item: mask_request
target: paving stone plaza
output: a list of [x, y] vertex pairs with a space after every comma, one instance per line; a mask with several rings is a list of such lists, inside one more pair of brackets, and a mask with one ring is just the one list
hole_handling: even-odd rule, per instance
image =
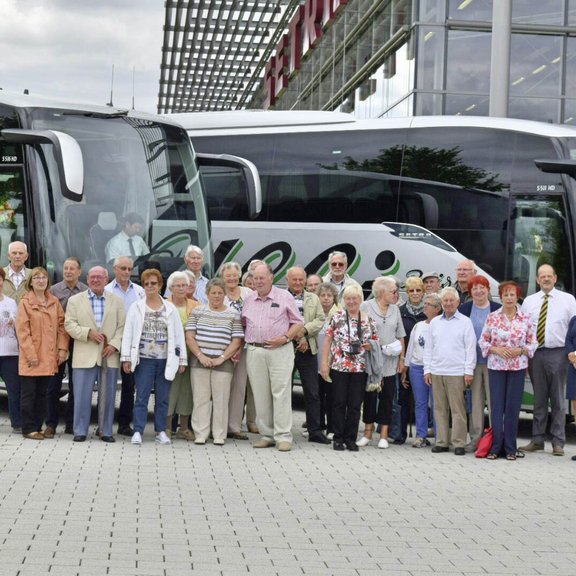
[[[429, 449], [413, 449], [409, 443], [379, 451], [373, 444], [357, 453], [335, 452], [329, 447], [309, 443], [300, 434], [303, 411], [294, 412], [295, 447], [291, 453], [281, 453], [274, 449], [254, 450], [248, 441], [228, 441], [224, 447], [200, 446], [178, 439], [170, 446], [156, 445], [150, 421], [141, 447], [131, 446], [129, 438], [117, 437], [117, 444], [106, 444], [94, 438], [83, 444], [73, 444], [71, 437], [60, 434], [53, 440], [33, 442], [11, 432], [4, 400], [0, 407], [0, 576], [140, 576], [219, 575], [295, 576], [301, 574], [336, 576], [389, 574], [393, 576], [470, 575], [576, 575], [576, 463], [569, 458], [576, 453], [576, 427], [570, 425], [566, 457], [553, 457], [550, 449], [514, 462], [477, 460], [472, 455], [432, 454]], [[525, 440], [529, 434], [529, 420], [520, 429]]]

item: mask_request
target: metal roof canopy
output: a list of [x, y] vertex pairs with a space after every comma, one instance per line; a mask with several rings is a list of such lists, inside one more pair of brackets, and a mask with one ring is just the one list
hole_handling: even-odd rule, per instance
[[245, 105], [251, 98], [264, 73], [264, 67], [274, 50], [291, 16], [300, 4], [300, 0], [166, 0], [165, 18], [158, 106], [158, 113], [228, 110]]

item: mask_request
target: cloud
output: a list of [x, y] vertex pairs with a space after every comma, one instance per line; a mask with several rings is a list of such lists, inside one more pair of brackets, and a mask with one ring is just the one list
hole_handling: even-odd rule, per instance
[[137, 107], [153, 113], [156, 109], [164, 19], [164, 4], [159, 0], [77, 0], [73, 1], [53, 0], [0, 0], [0, 51], [4, 56], [0, 62], [0, 87], [6, 90], [22, 91], [26, 87], [32, 92], [49, 96], [64, 97], [101, 103], [109, 100], [112, 65], [115, 69], [115, 105], [130, 106], [132, 96], [132, 73], [135, 68], [135, 90]]

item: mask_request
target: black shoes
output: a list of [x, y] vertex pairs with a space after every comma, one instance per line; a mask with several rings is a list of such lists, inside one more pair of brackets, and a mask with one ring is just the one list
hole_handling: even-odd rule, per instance
[[433, 446], [431, 450], [432, 453], [438, 453], [449, 452], [449, 448], [448, 447], [438, 446]]
[[134, 430], [129, 426], [131, 425], [119, 425], [118, 428], [118, 434], [124, 436], [132, 437], [134, 433]]
[[86, 436], [84, 435], [75, 435], [73, 439], [74, 442], [82, 442], [86, 441]]
[[308, 442], [312, 442], [322, 444], [329, 444], [332, 442], [322, 433], [316, 433], [316, 434], [309, 436]]
[[114, 437], [112, 436], [102, 436], [100, 437], [101, 441], [108, 443], [115, 443], [116, 441]]
[[341, 442], [334, 442], [333, 447], [334, 450], [339, 451], [343, 451], [346, 449], [344, 444]]
[[357, 452], [359, 451], [359, 447], [357, 446], [355, 442], [351, 442], [353, 443], [347, 443], [346, 446], [347, 450], [353, 452]]
[[457, 447], [459, 448], [455, 448], [454, 453], [454, 454], [458, 456], [462, 456], [465, 455], [465, 448], [461, 447]]

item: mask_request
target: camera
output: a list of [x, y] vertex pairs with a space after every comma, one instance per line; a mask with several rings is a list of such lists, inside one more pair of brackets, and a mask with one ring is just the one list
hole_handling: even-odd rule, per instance
[[362, 350], [362, 344], [360, 340], [351, 340], [349, 346], [349, 353], [355, 355], [360, 354]]

